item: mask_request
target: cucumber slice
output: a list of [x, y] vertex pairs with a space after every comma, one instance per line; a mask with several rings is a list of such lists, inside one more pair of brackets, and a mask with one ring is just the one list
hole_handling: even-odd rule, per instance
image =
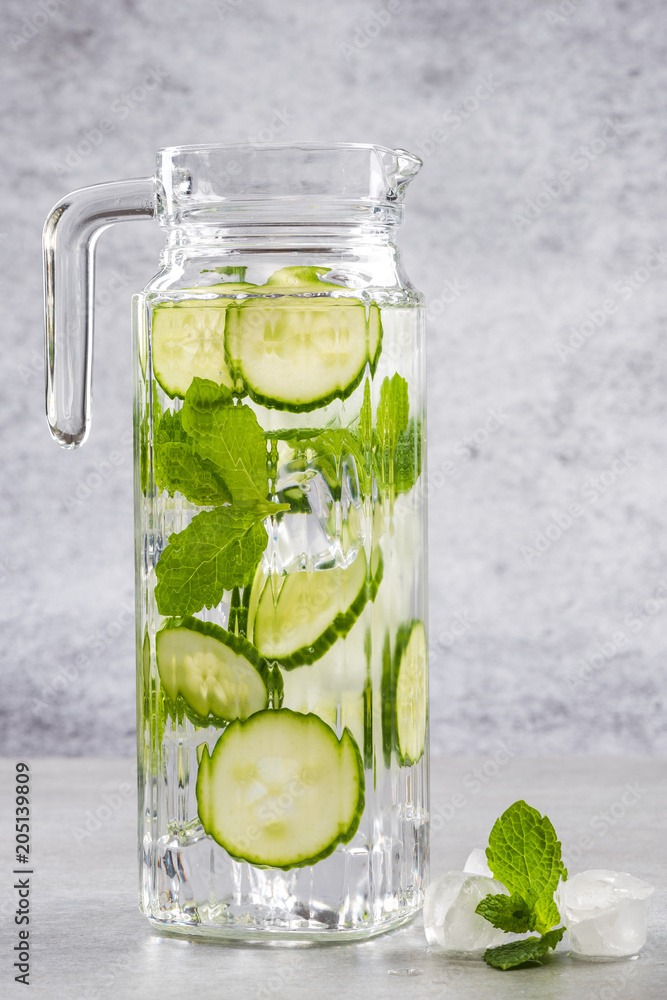
[[352, 393], [361, 380], [367, 359], [367, 333], [365, 308], [359, 300], [320, 298], [305, 299], [278, 298], [270, 300], [252, 299], [229, 310], [226, 331], [227, 350], [234, 370], [238, 372], [244, 387], [255, 402], [277, 409], [305, 412], [325, 405], [336, 398], [344, 399]]
[[326, 268], [290, 267], [281, 269], [270, 277], [265, 285], [254, 289], [256, 296], [227, 310], [226, 345], [228, 357], [239, 382], [255, 402], [273, 408], [298, 412], [306, 412], [325, 405], [337, 398], [346, 399], [361, 381], [367, 361], [376, 365], [381, 343], [381, 326], [378, 306], [372, 304], [367, 318], [365, 305], [360, 299], [351, 297], [332, 297], [326, 293], [343, 291], [341, 286], [321, 281], [318, 276]]
[[250, 607], [256, 607], [253, 622], [252, 641], [263, 656], [270, 660], [276, 660], [287, 670], [315, 662], [341, 637], [347, 635], [369, 600], [373, 600], [382, 577], [382, 564], [379, 552], [372, 560], [372, 577], [368, 581], [368, 562], [364, 551], [360, 550], [350, 567], [310, 571], [306, 570], [291, 572], [278, 579], [271, 577], [256, 577], [253, 587], [262, 586], [260, 597], [254, 601], [251, 594]]
[[314, 864], [330, 855], [339, 843], [349, 843], [357, 830], [364, 807], [364, 778], [359, 748], [347, 729], [339, 741], [330, 727], [315, 715], [302, 715], [286, 709], [261, 711], [245, 721], [232, 722], [220, 737], [212, 753], [204, 751], [199, 765], [196, 789], [199, 816], [205, 831], [234, 858], [258, 866], [287, 870]]
[[382, 343], [383, 333], [380, 310], [376, 304], [372, 303], [369, 310], [368, 322], [369, 344], [369, 357], [371, 374], [375, 375], [382, 349]]
[[214, 624], [190, 617], [172, 618], [156, 636], [156, 659], [163, 689], [173, 706], [182, 705], [187, 715], [195, 724], [204, 725], [248, 718], [252, 714], [267, 708], [271, 693], [275, 702], [280, 700], [282, 682], [278, 671], [272, 671], [251, 643]]
[[400, 766], [409, 766], [418, 762], [424, 754], [427, 717], [427, 649], [424, 625], [418, 619], [398, 629], [393, 660], [390, 653], [389, 638], [387, 634], [383, 654], [382, 707], [383, 750], [386, 764], [389, 765], [392, 750], [395, 750]]
[[315, 663], [285, 672], [283, 707], [299, 712], [316, 714], [338, 733], [345, 727], [350, 730], [360, 748], [365, 746], [365, 699], [368, 680], [367, 675], [366, 653], [367, 623], [360, 618], [345, 638], [340, 640]]
[[[201, 377], [232, 388], [232, 381], [225, 355], [225, 326], [227, 309], [232, 297], [207, 300], [187, 300], [175, 303], [160, 304], [154, 309], [152, 327], [152, 358], [154, 374], [161, 387], [171, 397], [183, 398], [194, 377]], [[252, 289], [253, 285], [241, 282], [222, 285], [230, 295]]]

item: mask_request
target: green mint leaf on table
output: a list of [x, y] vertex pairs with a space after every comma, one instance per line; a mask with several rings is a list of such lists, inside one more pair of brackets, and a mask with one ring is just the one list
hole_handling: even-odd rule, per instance
[[519, 800], [509, 807], [496, 822], [489, 837], [489, 845], [486, 851], [487, 860], [492, 873], [511, 893], [521, 895], [534, 915], [534, 928], [542, 934], [558, 924], [560, 917], [553, 896], [560, 880], [567, 878], [567, 872], [561, 857], [561, 847], [552, 824], [546, 816], [542, 817], [538, 811]]
[[230, 491], [234, 504], [247, 505], [260, 500], [265, 501], [268, 493], [267, 451], [265, 436], [252, 409], [244, 404], [234, 405], [231, 391], [209, 380], [195, 378], [187, 390], [182, 410], [182, 426], [193, 440], [195, 449], [201, 457], [211, 462], [217, 467], [224, 482]]
[[159, 614], [166, 616], [188, 615], [221, 602], [224, 591], [245, 584], [253, 575], [267, 543], [267, 533], [261, 521], [265, 515], [261, 510], [238, 510], [233, 507], [225, 506], [198, 514], [183, 531], [171, 535], [156, 567], [157, 584], [155, 590], [155, 598]]
[[554, 949], [563, 937], [565, 927], [555, 929], [539, 937], [532, 937], [487, 949], [484, 955], [484, 959], [489, 965], [502, 970], [506, 970], [518, 967], [528, 963], [536, 963], [540, 964], [550, 949]]
[[177, 490], [189, 501], [198, 505], [216, 505], [231, 502], [231, 494], [214, 465], [201, 457], [194, 449], [192, 440], [186, 433], [182, 426], [181, 413], [166, 412], [157, 426], [155, 438], [155, 478], [158, 489], [166, 489], [171, 496]]
[[487, 895], [478, 905], [475, 911], [496, 927], [507, 932], [522, 933], [534, 930], [533, 916], [530, 908], [524, 899], [518, 894], [510, 895], [498, 894], [496, 895]]

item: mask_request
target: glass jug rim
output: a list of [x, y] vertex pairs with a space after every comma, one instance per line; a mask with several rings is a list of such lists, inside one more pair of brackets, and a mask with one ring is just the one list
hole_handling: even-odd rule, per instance
[[247, 141], [164, 146], [157, 152], [158, 219], [165, 225], [237, 223], [252, 216], [260, 220], [287, 221], [287, 216], [329, 219], [358, 219], [360, 215], [373, 215], [376, 222], [401, 222], [405, 189], [423, 165], [421, 159], [406, 150], [369, 143], [298, 141], [259, 142]]
[[201, 151], [230, 148], [267, 149], [290, 149], [323, 150], [331, 149], [372, 150], [392, 154], [399, 154], [413, 161], [417, 167], [421, 167], [423, 161], [416, 155], [401, 147], [392, 147], [377, 143], [366, 143], [342, 141], [290, 140], [261, 142], [246, 140], [234, 140], [227, 142], [192, 143], [167, 145], [158, 148], [157, 154]]

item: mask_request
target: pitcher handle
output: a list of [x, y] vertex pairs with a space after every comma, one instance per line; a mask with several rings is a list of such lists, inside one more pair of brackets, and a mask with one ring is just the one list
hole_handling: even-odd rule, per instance
[[65, 449], [79, 447], [86, 439], [90, 424], [92, 372], [94, 281], [94, 257], [97, 240], [102, 231], [115, 223], [156, 216], [155, 179], [140, 178], [86, 187], [72, 192], [56, 204], [46, 220], [43, 233], [46, 336], [46, 413], [52, 436]]

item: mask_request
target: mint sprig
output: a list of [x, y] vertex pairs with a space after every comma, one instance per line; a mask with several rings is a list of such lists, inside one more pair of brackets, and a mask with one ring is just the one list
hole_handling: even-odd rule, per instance
[[534, 930], [534, 920], [530, 907], [520, 895], [515, 893], [509, 896], [502, 894], [488, 895], [477, 905], [476, 912], [492, 923], [494, 927], [513, 933], [522, 933]]
[[156, 567], [155, 599], [159, 613], [166, 616], [184, 616], [221, 603], [224, 591], [245, 586], [252, 578], [269, 538], [262, 523], [267, 517], [290, 509], [290, 503], [272, 503], [269, 498], [266, 439], [253, 411], [246, 405], [235, 403], [228, 389], [209, 380], [195, 378], [187, 390], [182, 411], [164, 415], [157, 426], [155, 442], [156, 484], [172, 493], [177, 490], [194, 503], [213, 506], [213, 510], [200, 512], [183, 531], [171, 534]]
[[196, 450], [202, 458], [209, 460], [217, 467], [236, 504], [244, 504], [266, 499], [268, 492], [268, 480], [266, 439], [253, 410], [245, 404], [234, 406], [232, 394], [226, 387], [205, 379], [195, 378], [187, 391], [182, 410], [182, 426], [192, 439]]
[[531, 937], [495, 947], [487, 949], [484, 955], [484, 959], [489, 965], [504, 971], [529, 963], [536, 963], [540, 964], [550, 949], [554, 949], [563, 937], [565, 926], [546, 933], [539, 937]]
[[488, 864], [495, 878], [507, 888], [511, 895], [487, 895], [475, 910], [495, 926], [509, 932], [519, 933], [535, 930], [542, 936], [487, 949], [483, 958], [490, 964], [501, 969], [512, 968], [530, 961], [538, 961], [560, 941], [564, 928], [553, 929], [561, 920], [553, 897], [560, 880], [568, 877], [561, 855], [561, 847], [551, 821], [521, 799], [511, 805], [494, 824], [486, 853]]
[[222, 506], [196, 515], [186, 529], [172, 535], [156, 566], [157, 585], [154, 592], [159, 614], [167, 616], [189, 615], [206, 607], [213, 607], [221, 601], [225, 590], [244, 585], [252, 576], [266, 546], [268, 537], [262, 522], [267, 510], [237, 510], [229, 506]]
[[230, 492], [214, 464], [201, 457], [196, 451], [192, 440], [183, 428], [181, 413], [167, 411], [157, 425], [155, 436], [155, 480], [159, 490], [166, 489], [171, 496], [178, 490], [188, 501], [198, 505], [216, 505], [230, 502], [232, 498]]
[[376, 428], [372, 429], [372, 416], [370, 386], [367, 379], [359, 421], [359, 435], [366, 461], [366, 474], [369, 479], [372, 464], [380, 491], [392, 492], [396, 496], [410, 491], [421, 474], [422, 452], [421, 422], [409, 417], [408, 383], [397, 373], [390, 377], [385, 377], [380, 388], [380, 397], [377, 409]]
[[376, 418], [376, 429], [377, 453], [376, 474], [382, 488], [394, 486], [394, 455], [399, 439], [408, 427], [409, 411], [408, 386], [406, 380], [396, 373], [392, 378], [386, 377], [381, 386]]

